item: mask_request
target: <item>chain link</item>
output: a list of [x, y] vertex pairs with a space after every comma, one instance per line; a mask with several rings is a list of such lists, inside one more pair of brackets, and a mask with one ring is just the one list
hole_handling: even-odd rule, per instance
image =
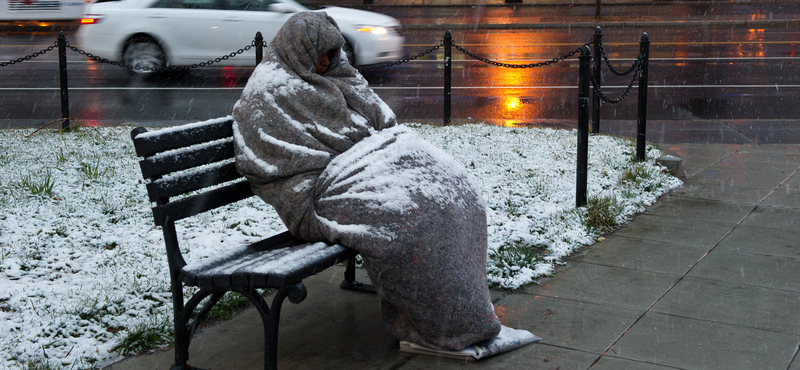
[[641, 55], [638, 60], [634, 62], [628, 70], [624, 72], [618, 72], [611, 63], [609, 58], [602, 44], [600, 44], [600, 49], [602, 56], [612, 73], [618, 76], [625, 76], [629, 74], [635, 70], [637, 63], [641, 63]]
[[624, 100], [625, 98], [630, 92], [641, 70], [641, 67], [643, 63], [643, 55], [640, 55], [634, 63], [633, 67], [632, 72], [635, 72], [625, 91], [621, 94], [619, 98], [613, 99], [608, 98], [603, 92], [596, 81], [591, 73], [588, 74], [593, 87], [594, 93], [604, 102], [610, 104], [617, 104]]
[[221, 57], [188, 66], [174, 66], [157, 68], [153, 68], [129, 65], [123, 62], [117, 62], [104, 58], [99, 57], [78, 48], [70, 45], [67, 42], [67, 47], [76, 52], [96, 62], [105, 63], [133, 70], [154, 72], [159, 71], [172, 71], [190, 69], [212, 65], [244, 53], [255, 46], [255, 40], [251, 44]]
[[440, 40], [440, 43], [426, 50], [408, 58], [398, 60], [394, 62], [363, 67], [356, 67], [360, 71], [368, 71], [380, 69], [387, 68], [402, 64], [418, 58], [422, 57], [435, 51], [442, 47], [444, 42]]
[[58, 44], [57, 40], [54, 44], [42, 50], [29, 55], [5, 62], [0, 62], [0, 67], [3, 67], [23, 62], [40, 56], [56, 48]]

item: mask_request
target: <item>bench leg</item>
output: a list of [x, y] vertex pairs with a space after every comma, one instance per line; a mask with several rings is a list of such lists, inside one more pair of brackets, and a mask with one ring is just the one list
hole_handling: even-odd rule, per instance
[[[174, 307], [174, 324], [175, 346], [175, 363], [170, 370], [192, 370], [193, 368], [187, 364], [189, 354], [188, 350], [193, 336], [199, 325], [211, 309], [219, 300], [224, 295], [225, 291], [213, 291], [206, 289], [202, 289], [195, 293], [192, 297], [185, 305]], [[211, 296], [211, 300], [206, 304], [198, 315], [193, 321], [191, 317], [194, 310], [204, 298]], [[180, 301], [182, 302], [182, 294]], [[172, 302], [175, 304], [179, 302]]]
[[280, 313], [284, 299], [288, 297], [291, 302], [297, 304], [303, 301], [307, 295], [307, 290], [302, 282], [281, 288], [275, 295], [271, 309], [260, 295], [251, 293], [243, 290], [238, 292], [248, 298], [253, 304], [261, 316], [264, 328], [265, 342], [265, 347], [264, 351], [265, 359], [265, 370], [277, 370], [277, 352], [278, 334], [280, 319]]
[[342, 289], [354, 291], [362, 293], [373, 294], [377, 293], [372, 285], [362, 283], [355, 280], [355, 271], [356, 265], [355, 256], [348, 258], [346, 265], [346, 270], [344, 275], [344, 279], [340, 286]]

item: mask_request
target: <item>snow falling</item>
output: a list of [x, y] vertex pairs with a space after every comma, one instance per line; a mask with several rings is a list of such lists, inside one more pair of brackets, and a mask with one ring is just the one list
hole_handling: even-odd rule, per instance
[[[129, 135], [130, 127], [85, 128], [66, 134], [28, 130], [0, 130], [0, 265], [0, 369], [22, 369], [27, 360], [46, 357], [51, 362], [77, 368], [99, 367], [122, 358], [114, 348], [130, 329], [153, 322], [171, 326], [171, 306], [167, 264], [161, 231], [153, 225], [149, 201]], [[613, 227], [592, 226], [586, 221], [590, 216], [586, 208], [575, 209], [576, 131], [545, 129], [508, 128], [476, 124], [444, 127], [409, 124], [425, 138], [457, 159], [478, 183], [487, 205], [490, 258], [487, 270], [492, 287], [514, 289], [553, 272], [562, 259], [580, 247], [592, 244]], [[660, 154], [657, 148], [648, 147], [646, 162], [634, 162], [634, 144], [628, 139], [593, 135], [589, 141], [589, 198], [605, 200], [611, 205], [613, 224], [623, 225], [670, 189], [682, 184], [653, 161]], [[286, 230], [274, 210], [256, 197], [182, 221], [177, 226], [186, 259], [191, 262], [206, 259], [225, 249], [250, 243]]]

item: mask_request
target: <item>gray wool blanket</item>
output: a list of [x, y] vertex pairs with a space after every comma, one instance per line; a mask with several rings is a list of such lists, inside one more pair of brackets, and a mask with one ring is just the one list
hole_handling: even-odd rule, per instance
[[[392, 111], [369, 87], [365, 79], [349, 65], [341, 50], [344, 40], [334, 20], [322, 12], [302, 12], [291, 17], [270, 44], [264, 61], [255, 70], [233, 111], [237, 169], [250, 180], [254, 192], [275, 208], [291, 233], [301, 239], [341, 244], [361, 252], [367, 272], [380, 297], [383, 321], [388, 330], [399, 339], [438, 349], [458, 350], [496, 336], [501, 327], [491, 302], [486, 280], [487, 232], [485, 206], [479, 191], [462, 165], [403, 125], [397, 125]], [[331, 62], [329, 69], [321, 75], [314, 73], [318, 56], [327, 52]]]

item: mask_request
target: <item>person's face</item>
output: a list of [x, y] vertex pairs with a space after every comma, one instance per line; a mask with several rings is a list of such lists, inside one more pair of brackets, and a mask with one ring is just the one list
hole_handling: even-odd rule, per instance
[[321, 54], [318, 58], [316, 65], [315, 72], [318, 74], [322, 74], [326, 72], [329, 67], [330, 63], [329, 56], [328, 58], [328, 53]]

